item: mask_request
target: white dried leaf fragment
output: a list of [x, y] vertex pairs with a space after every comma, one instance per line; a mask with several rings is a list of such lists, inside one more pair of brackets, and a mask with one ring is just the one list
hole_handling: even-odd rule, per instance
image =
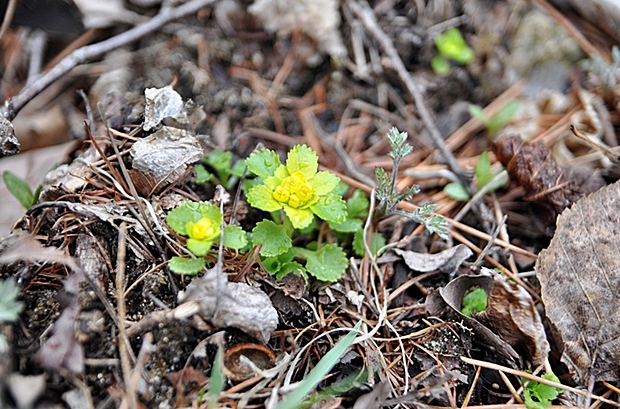
[[182, 98], [171, 86], [166, 86], [162, 88], [149, 88], [145, 89], [145, 97], [146, 101], [145, 108], [145, 121], [143, 127], [144, 130], [148, 131], [155, 128], [164, 118], [174, 118], [183, 123], [187, 118]]

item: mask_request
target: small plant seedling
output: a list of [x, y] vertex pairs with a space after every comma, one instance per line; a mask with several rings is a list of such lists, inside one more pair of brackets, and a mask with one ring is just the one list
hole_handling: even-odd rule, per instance
[[518, 111], [521, 105], [521, 103], [517, 100], [513, 100], [508, 102], [496, 113], [489, 118], [487, 116], [484, 112], [483, 108], [474, 104], [469, 105], [468, 109], [471, 116], [477, 118], [485, 127], [490, 135], [495, 135], [499, 130], [505, 126]]
[[431, 60], [431, 67], [436, 74], [444, 77], [450, 73], [451, 67], [449, 61], [453, 61], [459, 64], [463, 65], [471, 63], [475, 58], [475, 53], [466, 43], [459, 29], [454, 27], [448, 29], [443, 33], [439, 35], [435, 38], [435, 44], [440, 54], [436, 56]]
[[233, 156], [231, 152], [224, 152], [217, 150], [213, 150], [209, 155], [202, 158], [202, 162], [216, 171], [217, 175], [209, 172], [205, 166], [201, 164], [195, 165], [194, 169], [196, 173], [195, 183], [206, 183], [213, 180], [228, 189], [232, 189], [244, 172], [245, 168], [245, 161], [241, 160], [232, 165]]
[[[8, 279], [0, 282], [0, 325], [4, 322], [16, 322], [19, 316], [24, 307], [23, 303], [17, 300], [19, 293], [19, 289], [12, 279]], [[0, 352], [5, 352], [8, 347], [7, 341], [4, 335], [0, 334]]]
[[[479, 157], [478, 161], [475, 168], [476, 184], [479, 190], [481, 189], [494, 179], [497, 174], [501, 172], [501, 170], [495, 173], [492, 172], [490, 160], [488, 152], [483, 152]], [[467, 201], [471, 198], [465, 186], [458, 182], [451, 182], [444, 187], [444, 191], [448, 197], [458, 201]], [[493, 186], [489, 186], [488, 192], [492, 192], [500, 188], [506, 183], [507, 178], [500, 178]]]
[[472, 313], [477, 313], [486, 310], [488, 301], [488, 295], [481, 287], [476, 287], [465, 295], [462, 302], [462, 308], [461, 312], [468, 317], [472, 317]]
[[2, 175], [4, 183], [11, 194], [27, 209], [34, 205], [36, 203], [38, 194], [34, 194], [27, 182], [22, 179], [13, 173], [9, 171], [4, 171]]
[[376, 192], [378, 204], [373, 217], [377, 219], [395, 214], [407, 217], [418, 223], [423, 224], [429, 232], [436, 233], [442, 238], [447, 239], [449, 235], [447, 228], [448, 224], [442, 216], [432, 214], [437, 205], [426, 204], [418, 208], [412, 213], [402, 211], [397, 208], [398, 204], [402, 201], [411, 199], [415, 193], [419, 193], [420, 190], [418, 186], [407, 188], [401, 194], [396, 188], [396, 180], [400, 163], [404, 157], [408, 155], [413, 149], [406, 141], [408, 136], [406, 132], [399, 132], [396, 128], [392, 128], [388, 132], [387, 136], [392, 149], [389, 155], [393, 162], [392, 177], [388, 176], [387, 172], [382, 168], [376, 168], [376, 176], [378, 184]]
[[[545, 384], [534, 381], [529, 381], [525, 378], [521, 378], [523, 383], [528, 382], [524, 389], [524, 402], [528, 409], [547, 409], [552, 405], [552, 401], [556, 399], [561, 394], [563, 390], [550, 385]], [[542, 375], [542, 378], [558, 383], [560, 382], [557, 376], [554, 373], [550, 372]]]
[[[219, 239], [221, 233], [222, 213], [218, 207], [210, 203], [186, 201], [169, 212], [166, 218], [166, 222], [176, 233], [188, 237], [186, 245], [189, 251], [200, 258], [190, 258], [172, 257], [168, 266], [174, 273], [193, 275], [197, 273], [205, 267], [206, 263], [202, 256], [206, 255], [215, 241]], [[245, 233], [240, 227], [229, 225], [224, 230], [224, 246], [234, 249], [239, 249], [247, 245], [247, 238]]]

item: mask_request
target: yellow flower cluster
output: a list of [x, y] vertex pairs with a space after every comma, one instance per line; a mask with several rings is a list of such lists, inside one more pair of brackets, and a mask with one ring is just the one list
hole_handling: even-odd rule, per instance
[[300, 171], [296, 171], [291, 175], [284, 178], [278, 187], [273, 191], [273, 196], [279, 203], [286, 204], [291, 207], [296, 209], [305, 206], [314, 196], [314, 189], [312, 185], [306, 181], [304, 174]]
[[189, 237], [196, 240], [212, 240], [219, 235], [220, 231], [219, 226], [214, 226], [213, 222], [208, 218], [202, 218], [195, 223], [190, 223], [189, 227], [188, 232]]

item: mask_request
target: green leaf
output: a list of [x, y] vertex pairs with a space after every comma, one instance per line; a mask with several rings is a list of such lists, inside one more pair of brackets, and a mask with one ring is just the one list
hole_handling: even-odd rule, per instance
[[27, 209], [31, 207], [35, 202], [34, 195], [28, 183], [23, 180], [13, 173], [9, 171], [4, 171], [2, 175], [3, 176], [3, 180], [7, 188], [14, 197]]
[[479, 189], [483, 187], [491, 181], [494, 176], [491, 170], [491, 165], [488, 152], [485, 151], [480, 154], [478, 161], [475, 168], [475, 172], [477, 183]]
[[219, 150], [212, 150], [208, 157], [203, 157], [203, 162], [209, 165], [218, 172], [222, 180], [223, 181], [227, 180], [230, 175], [230, 171], [232, 163], [232, 152], [228, 151], [224, 152]]
[[347, 215], [346, 204], [342, 198], [342, 197], [332, 194], [328, 194], [328, 195], [320, 197], [318, 202], [311, 206], [310, 207], [312, 211], [320, 218], [327, 221], [331, 221], [339, 224], [345, 220]]
[[[363, 236], [363, 231], [364, 230], [360, 229], [355, 233], [352, 245], [353, 246], [353, 250], [358, 256], [363, 257], [366, 253], [366, 249], [364, 245]], [[371, 251], [373, 256], [377, 255], [378, 250], [386, 245], [386, 241], [384, 237], [379, 233], [372, 233], [370, 238], [370, 242], [369, 247]]]
[[19, 289], [13, 279], [8, 279], [0, 282], [0, 323], [5, 322], [13, 322], [17, 320], [24, 307], [23, 303], [16, 300], [19, 294]]
[[465, 187], [461, 183], [455, 182], [451, 182], [446, 185], [443, 190], [447, 196], [455, 200], [465, 202], [471, 198]]
[[202, 218], [209, 218], [213, 224], [219, 226], [222, 222], [222, 215], [220, 209], [215, 205], [205, 202], [200, 202], [186, 201], [170, 211], [166, 217], [166, 221], [168, 224], [176, 233], [187, 236], [188, 235], [187, 228], [188, 223], [194, 223], [198, 221]]
[[284, 209], [286, 215], [289, 219], [294, 228], [298, 229], [302, 229], [310, 225], [314, 218], [314, 213], [309, 209], [296, 209], [286, 205], [285, 204]]
[[248, 203], [253, 207], [257, 208], [261, 210], [270, 212], [273, 211], [278, 210], [283, 207], [279, 202], [274, 199], [272, 191], [264, 185], [255, 185], [248, 190], [247, 197]]
[[353, 233], [361, 229], [364, 222], [360, 219], [347, 217], [344, 221], [340, 223], [328, 222], [329, 225], [332, 230], [343, 233]]
[[188, 250], [193, 254], [197, 256], [202, 256], [206, 255], [212, 246], [213, 242], [209, 240], [200, 240], [189, 238], [186, 245]]
[[174, 256], [170, 260], [168, 266], [172, 272], [183, 275], [189, 275], [194, 276], [204, 269], [206, 263], [205, 259], [201, 257], [197, 258], [183, 258]]
[[287, 235], [285, 227], [277, 224], [269, 220], [263, 220], [256, 225], [252, 231], [252, 241], [254, 245], [262, 244], [260, 254], [265, 257], [274, 257], [284, 253], [292, 247], [292, 239]]
[[521, 106], [520, 101], [516, 100], [511, 100], [502, 107], [496, 114], [492, 116], [487, 125], [486, 124], [489, 133], [494, 134], [500, 129], [504, 127], [517, 112]]
[[464, 315], [471, 317], [473, 312], [481, 312], [487, 309], [488, 297], [487, 293], [481, 287], [476, 287], [465, 295], [462, 301], [462, 305], [463, 307], [461, 311]]
[[224, 230], [224, 246], [233, 249], [241, 249], [248, 244], [246, 233], [241, 227], [233, 225], [228, 225]]
[[437, 55], [431, 59], [431, 67], [434, 73], [441, 77], [445, 77], [450, 73], [451, 69], [450, 63], [446, 59], [439, 55]]
[[215, 357], [212, 368], [209, 385], [209, 403], [207, 407], [209, 409], [213, 409], [217, 408], [217, 404], [220, 396], [224, 388], [226, 382], [226, 378], [223, 372], [223, 349], [220, 345], [217, 351]]
[[[555, 400], [563, 391], [562, 389], [530, 380], [524, 390], [524, 402], [529, 409], [545, 409], [551, 406], [553, 400]], [[560, 381], [554, 373], [550, 372], [542, 375], [542, 378], [555, 382], [560, 383]], [[528, 379], [521, 378], [522, 382], [525, 383]]]
[[479, 106], [474, 104], [471, 104], [468, 106], [468, 110], [471, 116], [477, 118], [481, 123], [487, 127], [489, 123], [489, 120], [484, 112], [483, 108]]
[[347, 258], [343, 250], [336, 244], [323, 245], [324, 246], [316, 252], [308, 251], [300, 252], [301, 256], [307, 259], [305, 267], [309, 274], [322, 281], [329, 282], [334, 282], [338, 280], [344, 275], [348, 263]]
[[246, 165], [246, 164], [245, 160], [238, 160], [232, 168], [231, 170], [231, 174], [237, 177], [242, 177], [245, 171]]
[[316, 175], [318, 167], [318, 156], [312, 149], [305, 145], [296, 145], [289, 151], [286, 163], [286, 167], [289, 173], [292, 174], [297, 171], [302, 171], [307, 181]]
[[450, 58], [460, 64], [467, 64], [473, 61], [475, 57], [475, 54], [472, 49], [468, 47], [464, 40], [460, 31], [456, 27], [451, 27], [435, 38], [435, 43], [441, 55], [446, 58]]
[[264, 178], [271, 176], [273, 176], [276, 170], [281, 164], [279, 157], [273, 150], [260, 150], [253, 153], [247, 158], [246, 163], [249, 170], [258, 176]]
[[194, 182], [198, 184], [206, 183], [210, 181], [214, 178], [214, 175], [207, 171], [207, 170], [203, 165], [197, 164], [194, 166], [194, 170], [196, 174], [196, 178], [195, 178]]
[[283, 398], [276, 407], [276, 409], [296, 409], [307, 395], [314, 390], [319, 383], [338, 361], [354, 340], [361, 325], [361, 321], [359, 321], [351, 332], [340, 340], [333, 348], [329, 350], [299, 385], [297, 388]]
[[328, 194], [332, 192], [338, 185], [341, 179], [330, 172], [322, 171], [317, 173], [309, 182], [313, 187], [316, 194], [320, 196]]
[[302, 265], [294, 261], [290, 261], [292, 262], [285, 263], [280, 266], [278, 270], [275, 274], [276, 279], [281, 280], [285, 276], [290, 273], [305, 273], [306, 269]]
[[351, 218], [366, 218], [368, 215], [369, 205], [369, 201], [366, 195], [362, 190], [356, 189], [352, 195], [347, 201], [347, 206], [348, 216]]

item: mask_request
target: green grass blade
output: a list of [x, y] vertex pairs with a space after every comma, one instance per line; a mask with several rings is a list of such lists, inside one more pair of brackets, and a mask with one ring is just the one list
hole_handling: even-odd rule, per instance
[[359, 321], [356, 326], [325, 355], [310, 372], [307, 376], [294, 391], [284, 397], [277, 406], [276, 409], [295, 409], [302, 403], [304, 399], [318, 384], [325, 375], [330, 371], [354, 340], [361, 325], [361, 321]]
[[34, 195], [29, 185], [22, 179], [13, 173], [9, 171], [4, 171], [2, 175], [5, 184], [7, 188], [16, 199], [27, 209], [33, 205], [35, 200]]
[[208, 409], [216, 409], [219, 398], [223, 390], [226, 380], [226, 378], [222, 372], [223, 360], [222, 354], [223, 354], [221, 346], [217, 351], [213, 365], [210, 379], [209, 392], [209, 400]]

